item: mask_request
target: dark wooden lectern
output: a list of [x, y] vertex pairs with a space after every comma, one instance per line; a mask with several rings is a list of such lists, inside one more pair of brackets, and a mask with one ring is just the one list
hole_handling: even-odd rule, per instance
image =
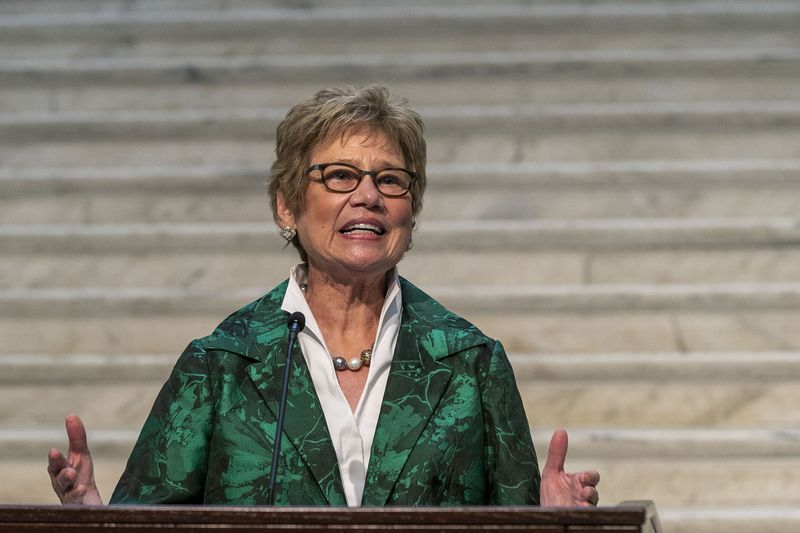
[[118, 506], [110, 507], [58, 506], [0, 506], [0, 530], [28, 533], [107, 531], [146, 533], [171, 531], [208, 533], [212, 530], [230, 532], [290, 531], [295, 533], [328, 531], [353, 532], [374, 532], [383, 530], [425, 532], [525, 531], [534, 532], [645, 532], [660, 533], [660, 527], [654, 506], [649, 502], [628, 502], [617, 507], [605, 507], [594, 509], [573, 509], [516, 507], [404, 508], [395, 507], [377, 508], [287, 508], [155, 506], [145, 507]]

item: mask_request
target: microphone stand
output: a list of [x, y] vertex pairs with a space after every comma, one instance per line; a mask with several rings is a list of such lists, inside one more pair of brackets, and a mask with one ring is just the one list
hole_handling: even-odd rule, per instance
[[270, 474], [267, 489], [267, 497], [268, 505], [274, 506], [275, 494], [276, 477], [282, 437], [289, 381], [293, 347], [298, 335], [305, 325], [305, 316], [300, 312], [293, 312], [289, 318], [288, 323], [288, 331], [289, 335], [284, 375], [279, 403], [279, 409], [276, 421], [275, 439]]

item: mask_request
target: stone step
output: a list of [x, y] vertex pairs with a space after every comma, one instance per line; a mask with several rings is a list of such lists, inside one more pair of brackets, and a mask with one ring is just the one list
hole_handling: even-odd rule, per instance
[[792, 506], [783, 507], [766, 505], [761, 507], [751, 506], [742, 508], [718, 507], [674, 508], [662, 508], [657, 506], [657, 511], [665, 531], [676, 533], [715, 533], [721, 531], [733, 533], [747, 533], [755, 531], [763, 533], [775, 533], [800, 530], [800, 510]]
[[[800, 349], [800, 283], [746, 283], [740, 284], [635, 285], [491, 286], [421, 286], [495, 338], [501, 338], [509, 351], [560, 352], [767, 351]], [[226, 314], [257, 297], [264, 289], [248, 288], [213, 289], [207, 288], [106, 288], [0, 289], [0, 334], [6, 351], [24, 353], [177, 352], [190, 339], [208, 334]]]
[[[730, 129], [740, 129], [752, 135], [768, 129], [795, 131], [800, 127], [800, 100], [767, 101], [681, 102], [554, 104], [520, 104], [423, 106], [416, 109], [426, 120], [426, 128], [433, 135], [459, 136], [478, 129], [485, 134], [499, 132], [513, 132], [521, 135], [538, 129], [561, 134], [588, 130], [627, 129], [646, 136], [650, 130], [680, 131], [686, 129], [699, 129], [705, 132], [724, 132]], [[285, 113], [283, 108], [227, 108], [185, 110], [0, 113], [0, 132], [11, 145], [33, 141], [136, 140], [145, 138], [178, 139], [199, 139], [216, 138], [268, 140]]]
[[[800, 234], [796, 219], [697, 219], [534, 221], [424, 221], [415, 235], [415, 246], [399, 266], [402, 274], [422, 286], [451, 285], [461, 289], [477, 284], [501, 288], [511, 279], [521, 285], [581, 285], [641, 283], [654, 285], [800, 281], [800, 252], [796, 247]], [[218, 224], [0, 225], [0, 247], [7, 253], [0, 257], [0, 287], [9, 289], [118, 287], [131, 289], [169, 287], [204, 290], [269, 287], [285, 278], [290, 267], [300, 260], [292, 248], [286, 248], [272, 224]]]
[[[208, 10], [250, 9], [270, 7], [275, 8], [286, 8], [286, 0], [114, 0], [35, 0], [4, 0], [0, 5], [0, 14], [22, 14], [94, 11], [107, 13], [195, 9]], [[304, 0], [302, 7], [306, 9], [317, 9], [323, 7], [350, 7], [391, 6], [396, 4], [396, 0]], [[481, 0], [437, 0], [436, 5], [447, 6], [482, 5]], [[498, 0], [493, 4], [510, 5], [527, 5], [526, 0]], [[429, 0], [404, 0], [404, 6], [430, 5]], [[538, 3], [546, 4], [556, 0], [542, 0]], [[655, 0], [637, 0], [638, 4]]]
[[[4, 0], [0, 5], [0, 13], [5, 14], [100, 11], [112, 13], [163, 10], [182, 10], [187, 9], [220, 10], [266, 8], [287, 8], [286, 0], [85, 0]], [[539, 0], [535, 5], [541, 9], [548, 6], [557, 11], [568, 9], [584, 12], [589, 9], [602, 10], [641, 10], [648, 12], [662, 4], [664, 0], [625, 0], [621, 1], [597, 0], [575, 0], [567, 3], [562, 0]], [[397, 6], [396, 0], [304, 0], [301, 7], [308, 10], [329, 7], [361, 8], [379, 6]], [[437, 0], [432, 4], [443, 7], [484, 6], [488, 5], [482, 0]], [[710, 5], [706, 2], [672, 2], [673, 6], [680, 3], [684, 4], [683, 9], [690, 10], [693, 5], [695, 11], [718, 10], [718, 6]], [[531, 6], [530, 0], [497, 0], [491, 5], [500, 6]], [[739, 1], [727, 2], [732, 10], [751, 10], [753, 4]], [[428, 6], [433, 3], [428, 0], [404, 0], [403, 6]], [[793, 3], [771, 0], [765, 0], [761, 5], [780, 9], [781, 5]]]
[[[210, 10], [249, 9], [270, 7], [275, 8], [286, 8], [286, 0], [115, 0], [37, 0], [33, 2], [29, 0], [4, 0], [0, 5], [0, 14], [22, 14], [95, 11], [108, 13], [194, 9]], [[323, 7], [362, 7], [396, 5], [395, 0], [305, 0], [301, 6], [307, 9], [315, 9]], [[480, 0], [437, 0], [436, 5], [447, 5], [456, 6], [481, 4]], [[526, 5], [525, 0], [497, 0], [494, 4], [511, 5]], [[431, 4], [426, 0], [404, 0], [405, 5], [413, 6]], [[555, 0], [543, 0], [539, 3], [548, 3]], [[654, 0], [636, 0], [640, 3]]]
[[336, 84], [364, 84], [379, 80], [412, 86], [437, 80], [452, 92], [467, 81], [489, 77], [501, 80], [537, 80], [537, 86], [526, 88], [533, 93], [541, 80], [567, 85], [602, 80], [620, 83], [626, 80], [665, 80], [670, 84], [682, 78], [708, 81], [714, 79], [733, 80], [738, 83], [759, 77], [785, 81], [797, 79], [797, 65], [800, 61], [800, 45], [739, 48], [727, 46], [677, 50], [638, 46], [632, 49], [597, 50], [437, 51], [410, 53], [291, 54], [241, 54], [228, 57], [199, 56], [126, 58], [78, 57], [69, 59], [15, 58], [0, 60], [0, 88], [37, 86], [31, 89], [49, 87], [48, 95], [54, 95], [75, 85], [90, 87], [101, 84], [119, 88], [127, 85], [150, 90], [174, 85], [235, 87], [242, 84], [275, 84], [278, 79], [284, 87], [305, 84], [313, 89]]
[[166, 25], [213, 22], [228, 23], [311, 20], [329, 22], [375, 20], [410, 20], [452, 19], [457, 21], [477, 19], [518, 19], [522, 17], [552, 21], [589, 21], [597, 24], [599, 19], [611, 24], [644, 19], [657, 21], [674, 16], [673, 24], [676, 28], [697, 22], [683, 18], [707, 18], [713, 21], [721, 19], [727, 22], [749, 16], [754, 21], [765, 20], [779, 22], [787, 16], [800, 14], [800, 9], [795, 2], [783, 0], [765, 0], [756, 4], [740, 0], [722, 3], [713, 1], [673, 2], [667, 4], [650, 0], [628, 1], [579, 1], [566, 2], [547, 0], [533, 4], [523, 0], [498, 0], [490, 5], [474, 0], [438, 0], [432, 3], [420, 0], [406, 0], [403, 4], [416, 6], [413, 11], [388, 0], [354, 0], [312, 1], [293, 7], [283, 2], [248, 0], [142, 0], [119, 2], [112, 0], [76, 0], [24, 2], [5, 0], [0, 12], [6, 15], [3, 25], [12, 28], [23, 26], [44, 27], [107, 25], [118, 27], [147, 23]]
[[[737, 428], [751, 432], [760, 428], [796, 428], [800, 419], [794, 406], [800, 387], [800, 355], [797, 351], [768, 353], [601, 354], [510, 354], [530, 422], [534, 427], [563, 425], [594, 428], [671, 429]], [[0, 368], [3, 374], [0, 397], [5, 405], [28, 405], [24, 411], [10, 410], [0, 416], [0, 427], [29, 427], [58, 426], [63, 412], [53, 412], [52, 406], [89, 416], [98, 427], [113, 428], [139, 427], [177, 357], [173, 355], [150, 354], [0, 354]], [[798, 451], [796, 442], [783, 451], [773, 443], [769, 449], [774, 456]], [[749, 453], [763, 455], [763, 450], [755, 446]]]
[[[519, 382], [529, 383], [531, 387], [546, 384], [591, 382], [597, 384], [640, 382], [650, 381], [667, 386], [677, 384], [726, 384], [746, 382], [764, 384], [794, 380], [800, 372], [800, 352], [701, 352], [621, 353], [510, 353], [509, 357]], [[10, 363], [15, 361], [22, 365], [25, 354], [10, 359], [0, 358], [6, 368], [13, 368]], [[56, 361], [45, 356], [34, 357], [34, 365], [40, 365], [39, 360]], [[29, 373], [33, 376], [39, 375], [32, 365]], [[73, 356], [66, 356], [66, 361], [73, 361]], [[65, 357], [53, 355], [48, 357]]]
[[[752, 248], [794, 245], [800, 237], [800, 225], [795, 218], [718, 219], [620, 219], [536, 220], [442, 220], [425, 222], [415, 233], [414, 250], [437, 251], [448, 250], [464, 252], [565, 250], [604, 251], [679, 249]], [[212, 252], [216, 250], [262, 253], [262, 249], [276, 248], [281, 242], [273, 222], [255, 223], [210, 223], [100, 224], [9, 224], [0, 226], [0, 240], [4, 250], [16, 253], [121, 253]]]
[[[683, 458], [690, 461], [715, 460], [719, 461], [781, 459], [797, 461], [800, 432], [796, 429], [647, 429], [631, 430], [612, 428], [607, 429], [567, 427], [569, 435], [569, 456], [577, 460], [620, 460], [629, 459], [634, 462], [646, 459], [674, 460]], [[0, 442], [4, 443], [3, 458], [32, 458], [39, 454], [38, 448], [45, 446], [45, 456], [50, 447], [59, 447], [66, 438], [62, 419], [59, 425], [40, 428], [19, 428], [5, 427], [0, 430]], [[136, 438], [139, 428], [104, 428], [92, 423], [92, 417], [81, 415], [88, 431], [88, 439], [94, 455], [126, 457]], [[539, 455], [543, 460], [553, 429], [542, 428], [533, 430], [533, 438]], [[795, 493], [791, 498], [799, 498]]]
[[[757, 61], [752, 63], [743, 62], [727, 76], [688, 72], [683, 74], [650, 72], [608, 75], [591, 72], [568, 75], [554, 73], [535, 77], [535, 83], [531, 82], [531, 76], [518, 75], [510, 67], [507, 72], [453, 74], [445, 80], [438, 77], [421, 77], [417, 79], [403, 79], [389, 73], [379, 78], [391, 85], [395, 93], [408, 99], [414, 106], [528, 103], [544, 104], [555, 103], [701, 101], [788, 100], [796, 98], [796, 79], [790, 73], [800, 70], [800, 60], [778, 75], [752, 74], [752, 70], [762, 68]], [[204, 79], [169, 82], [140, 82], [133, 71], [129, 80], [110, 80], [93, 83], [4, 83], [0, 62], [0, 112], [47, 111], [94, 111], [128, 109], [189, 109], [222, 108], [234, 105], [252, 108], [279, 107], [287, 109], [303, 95], [312, 95], [322, 87], [335, 84], [329, 79], [294, 81], [285, 78], [230, 82], [208, 81]], [[364, 78], [347, 80], [352, 84], [367, 84], [377, 78], [367, 73]], [[40, 72], [35, 77], [48, 75]]]
[[[740, 378], [723, 383], [689, 382], [662, 383], [657, 380], [595, 382], [591, 380], [570, 383], [517, 380], [531, 424], [549, 426], [566, 425], [590, 427], [659, 428], [732, 428], [797, 427], [800, 420], [795, 408], [800, 389], [795, 372], [793, 382], [767, 383], [744, 380]], [[800, 452], [799, 444], [795, 442], [792, 453]]]
[[[637, 353], [510, 353], [509, 357], [518, 381], [537, 386], [541, 384], [594, 382], [598, 384], [656, 381], [662, 384], [721, 384], [746, 381], [763, 384], [795, 380], [800, 373], [800, 352], [789, 351], [785, 352], [695, 352]], [[41, 353], [0, 353], [0, 383], [7, 385], [47, 385], [52, 384], [76, 386], [87, 383], [163, 382], [176, 361], [178, 354], [153, 353], [144, 354], [96, 353], [71, 354]]]
[[[800, 155], [800, 101], [781, 102], [693, 103], [647, 105], [643, 104], [451, 106], [419, 108], [428, 123], [429, 163], [434, 164], [565, 162], [608, 160], [710, 160], [797, 159]], [[272, 131], [284, 109], [195, 110], [190, 112], [129, 112], [0, 114], [0, 132], [7, 140], [0, 148], [0, 156], [10, 168], [163, 165], [268, 166]]]
[[[553, 285], [549, 286], [523, 285], [473, 285], [461, 287], [444, 285], [429, 287], [428, 292], [444, 304], [462, 312], [525, 313], [535, 315], [541, 314], [579, 312], [587, 313], [600, 312], [720, 311], [743, 312], [794, 310], [800, 302], [800, 283], [743, 283], [739, 284], [684, 284], [659, 285], [637, 284]], [[0, 300], [5, 306], [0, 312], [2, 317], [73, 316], [116, 316], [121, 315], [144, 316], [154, 314], [179, 316], [204, 312], [222, 313], [238, 303], [252, 300], [260, 296], [262, 289], [242, 287], [225, 289], [169, 287], [112, 288], [83, 287], [79, 288], [50, 288], [36, 289], [10, 288], [0, 290]]]
[[[800, 526], [800, 511], [792, 504], [780, 506], [773, 503], [759, 506], [742, 503], [732, 508], [725, 503], [715, 506], [662, 506], [656, 501], [657, 510], [664, 531], [675, 533], [716, 533], [720, 531], [731, 533], [749, 533], [756, 531], [763, 533], [776, 533], [797, 530]], [[0, 489], [0, 499], [9, 504], [58, 504], [58, 500], [53, 494], [44, 471], [46, 464], [42, 458], [3, 464], [3, 471], [7, 473], [8, 487], [14, 486], [14, 490]], [[107, 501], [124, 467], [124, 459], [96, 455], [95, 473], [103, 498]], [[607, 496], [607, 483], [604, 477], [601, 506], [614, 505], [618, 502]], [[687, 472], [681, 480], [691, 481], [692, 477]], [[40, 476], [30, 474], [42, 471]]]
[[[51, 447], [64, 447], [66, 443], [66, 436], [61, 436], [56, 440], [43, 440], [34, 444], [36, 457], [24, 459], [13, 458], [8, 460], [0, 455], [0, 465], [6, 478], [13, 487], [0, 488], [0, 497], [5, 504], [36, 505], [58, 505], [59, 501], [50, 485], [50, 481], [47, 472], [47, 455]], [[127, 455], [132, 448], [130, 444], [126, 449], [126, 456], [109, 456], [104, 453], [93, 452], [94, 470], [96, 482], [100, 490], [102, 501], [107, 503], [125, 466]]]
[[[488, 285], [506, 285], [510, 279], [522, 284], [559, 285], [638, 283], [643, 284], [781, 282], [800, 282], [800, 252], [789, 247], [777, 246], [773, 249], [765, 248], [732, 247], [707, 251], [701, 249], [598, 251], [501, 250], [477, 252], [446, 250], [413, 251], [400, 264], [400, 273], [424, 287], [445, 283], [462, 287], [478, 282]], [[0, 257], [0, 288], [114, 287], [123, 288], [176, 286], [215, 289], [268, 286], [285, 278], [290, 267], [300, 260], [292, 249], [281, 251], [281, 244], [276, 242], [272, 250], [235, 251], [225, 248], [214, 251], [171, 251], [164, 254], [139, 250], [108, 252], [35, 251], [31, 253], [17, 253]]]
[[[120, 379], [111, 379], [107, 382], [55, 383], [28, 386], [16, 384], [4, 384], [0, 396], [4, 405], [24, 406], [24, 409], [14, 409], [18, 414], [0, 416], [0, 428], [56, 428], [63, 427], [63, 420], [66, 413], [74, 412], [80, 414], [88, 426], [121, 430], [140, 428], [152, 406], [161, 387], [168, 373], [157, 380], [120, 382]], [[126, 446], [132, 445], [132, 439], [122, 443]], [[59, 373], [56, 367], [52, 372]]]
[[739, 2], [732, 6], [715, 2], [688, 4], [641, 5], [636, 9], [618, 4], [586, 6], [467, 5], [454, 10], [451, 6], [379, 7], [304, 9], [279, 8], [208, 10], [103, 11], [9, 14], [0, 21], [3, 48], [8, 57], [44, 56], [69, 57], [86, 55], [163, 57], [191, 53], [222, 55], [329, 52], [339, 54], [357, 53], [366, 49], [376, 52], [411, 53], [422, 50], [486, 50], [487, 44], [499, 51], [538, 49], [581, 48], [593, 50], [625, 46], [635, 50], [644, 46], [688, 48], [716, 47], [742, 47], [742, 33], [747, 34], [750, 45], [796, 45], [800, 7], [787, 1], [757, 5]]
[[[661, 384], [657, 381], [595, 383], [590, 381], [573, 383], [518, 380], [526, 411], [533, 427], [561, 425], [603, 428], [623, 427], [633, 429], [664, 428], [740, 428], [744, 429], [798, 427], [800, 416], [794, 407], [800, 390], [796, 373], [782, 382], [748, 383], [742, 381], [709, 383], [699, 382]], [[147, 381], [124, 381], [113, 379], [106, 382], [50, 383], [42, 385], [4, 384], [0, 397], [5, 405], [25, 406], [24, 410], [12, 409], [0, 416], [0, 427], [34, 427], [59, 425], [65, 412], [77, 412], [90, 417], [98, 427], [115, 428], [140, 427], [167, 375], [160, 379]], [[792, 448], [792, 453], [800, 452], [796, 442]]]
[[[676, 431], [675, 441], [669, 431], [640, 432], [585, 430], [570, 428], [570, 452], [566, 468], [571, 471], [594, 467], [601, 471], [601, 503], [614, 504], [637, 497], [655, 500], [660, 509], [675, 509], [671, 513], [678, 520], [681, 512], [694, 508], [723, 507], [732, 510], [763, 506], [789, 507], [798, 505], [798, 463], [795, 452], [782, 456], [752, 456], [753, 446], [769, 451], [776, 444], [784, 446], [798, 437], [789, 431], [776, 438], [767, 432], [753, 432], [754, 437], [737, 430], [707, 430], [695, 432]], [[54, 503], [44, 469], [48, 448], [64, 446], [66, 440], [62, 428], [34, 430], [3, 429], [0, 434], [4, 452], [1, 464], [9, 479], [22, 479], [23, 492], [17, 483], [5, 483], [0, 496], [7, 503], [19, 502], [20, 494], [25, 494], [25, 503]], [[137, 432], [129, 430], [104, 430], [87, 423], [102, 496], [108, 498]], [[545, 456], [550, 430], [535, 431], [534, 437], [542, 461]], [[728, 472], [727, 482], [720, 483], [720, 472]], [[43, 473], [38, 478], [30, 474], [39, 470]], [[660, 454], [669, 449], [676, 451], [665, 456]], [[694, 519], [704, 516], [699, 510]]]
[[[675, 218], [679, 217], [732, 218], [795, 216], [800, 197], [800, 160], [687, 161], [639, 161], [532, 164], [431, 165], [428, 169], [429, 182], [422, 217], [423, 225], [430, 220], [488, 219]], [[213, 167], [83, 168], [72, 169], [22, 168], [0, 168], [0, 224], [45, 224], [206, 222], [247, 222], [269, 220], [263, 168]]]
[[[636, 459], [623, 458], [606, 460], [594, 458], [567, 460], [567, 471], [578, 471], [593, 467], [601, 472], [602, 478], [600, 488], [601, 502], [616, 502], [640, 498], [654, 500], [662, 508], [726, 507], [732, 510], [754, 507], [797, 507], [800, 500], [797, 495], [800, 490], [800, 476], [796, 475], [800, 467], [800, 461], [796, 457], [774, 458], [752, 458], [748, 459], [719, 457], [695, 459], [691, 457], [677, 458], [665, 458], [651, 457]], [[749, 531], [763, 531], [757, 528]]]
[[[169, 374], [179, 354], [25, 354], [0, 353], [0, 382], [4, 386], [52, 385], [68, 387], [79, 387], [86, 384], [109, 383], [162, 383]], [[789, 354], [785, 359], [792, 359]]]

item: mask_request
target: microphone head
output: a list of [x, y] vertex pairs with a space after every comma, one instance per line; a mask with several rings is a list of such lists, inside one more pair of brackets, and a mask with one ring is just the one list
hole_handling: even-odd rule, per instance
[[305, 326], [305, 317], [302, 312], [296, 311], [290, 315], [288, 321], [288, 325], [289, 329], [297, 333], [303, 330]]

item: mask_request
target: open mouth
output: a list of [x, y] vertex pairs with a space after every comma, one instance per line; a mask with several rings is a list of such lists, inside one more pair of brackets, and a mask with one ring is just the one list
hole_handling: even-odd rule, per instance
[[353, 234], [366, 232], [378, 235], [384, 235], [386, 230], [379, 226], [374, 224], [362, 223], [357, 223], [346, 226], [340, 230], [340, 233], [345, 234]]

